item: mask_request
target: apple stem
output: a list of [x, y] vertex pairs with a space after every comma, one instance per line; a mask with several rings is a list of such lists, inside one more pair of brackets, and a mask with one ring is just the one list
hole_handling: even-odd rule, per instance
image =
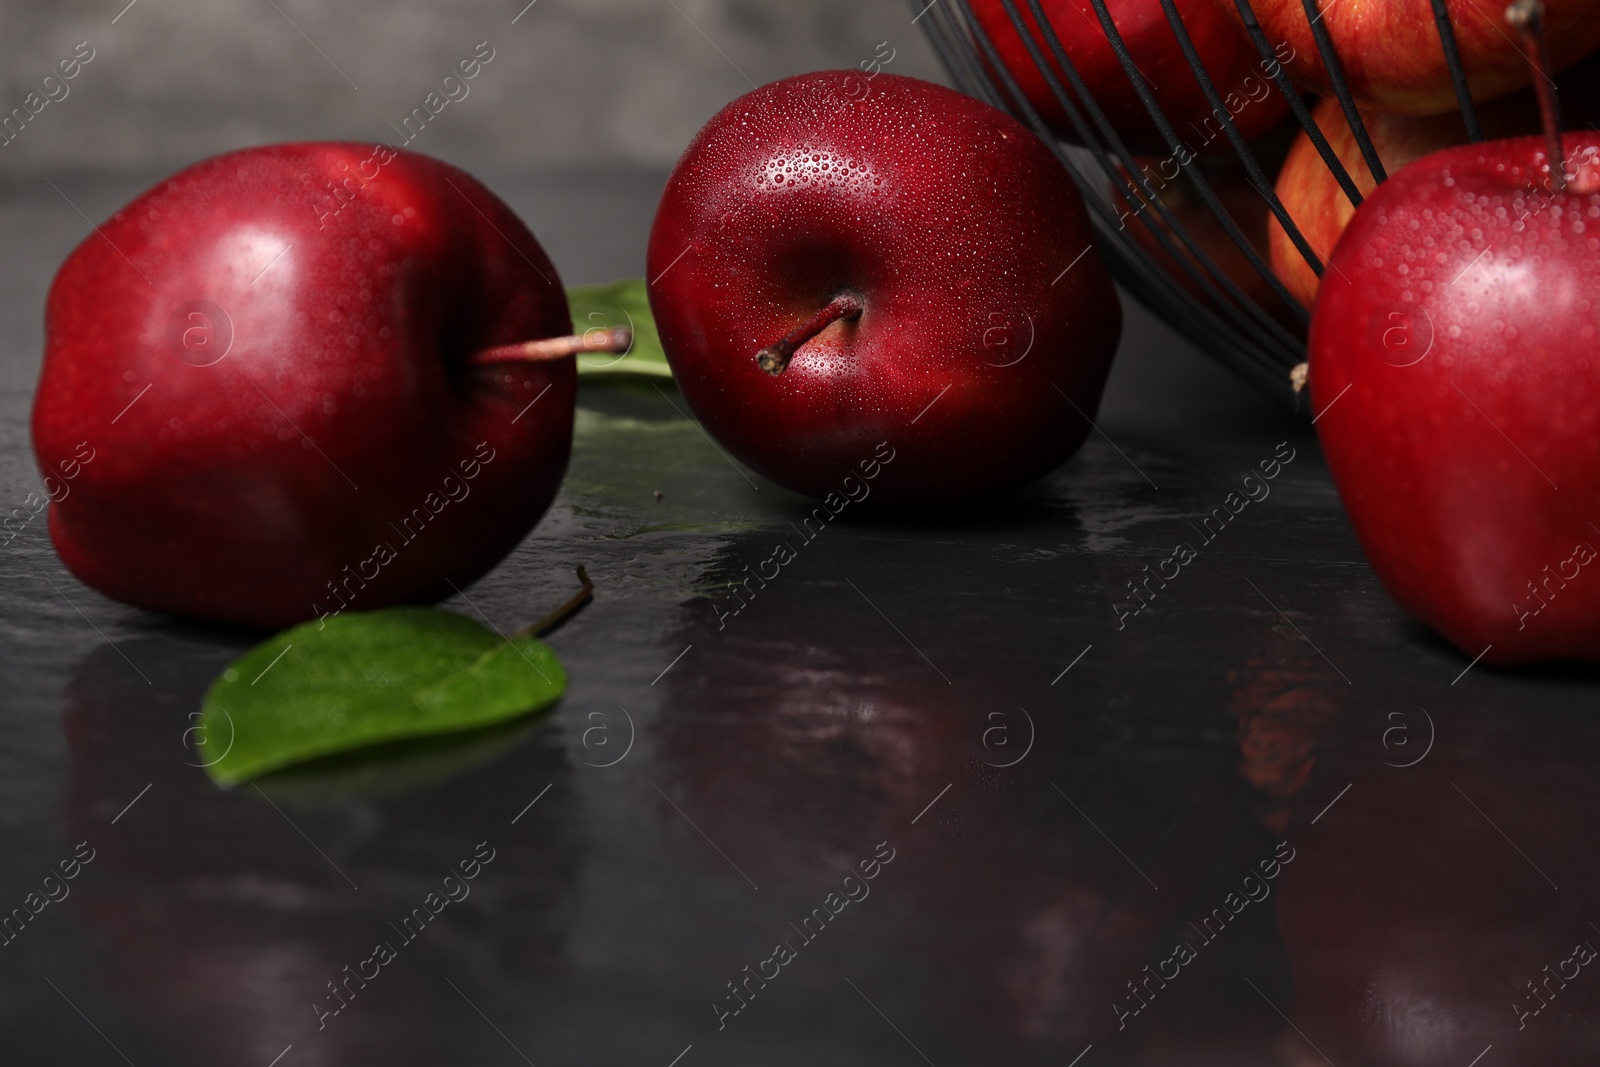
[[513, 634], [513, 637], [533, 636], [542, 637], [553, 631], [593, 598], [594, 587], [584, 566], [580, 565], [576, 570], [582, 588], [567, 601], [546, 616]]
[[1552, 189], [1558, 192], [1566, 189], [1567, 179], [1561, 138], [1562, 126], [1558, 95], [1551, 71], [1544, 29], [1544, 5], [1542, 0], [1514, 0], [1505, 11], [1506, 21], [1522, 36], [1530, 62], [1535, 72], [1534, 84], [1539, 104], [1543, 128], [1547, 142], [1547, 150]]
[[811, 318], [779, 341], [759, 351], [755, 358], [761, 369], [770, 375], [777, 376], [785, 370], [797, 349], [836, 321], [843, 319], [857, 319], [865, 308], [859, 299], [849, 294], [840, 294]]
[[588, 352], [625, 353], [630, 349], [633, 339], [632, 331], [625, 327], [608, 329], [591, 329], [582, 334], [547, 338], [513, 344], [496, 346], [478, 351], [469, 357], [468, 363], [472, 365], [485, 365], [514, 362], [532, 362], [556, 360]]

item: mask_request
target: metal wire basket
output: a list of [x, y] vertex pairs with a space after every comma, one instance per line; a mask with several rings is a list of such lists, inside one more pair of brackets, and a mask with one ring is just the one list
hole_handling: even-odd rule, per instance
[[[1291, 374], [1306, 358], [1302, 336], [1310, 313], [1293, 297], [1220, 200], [1192, 151], [1185, 153], [1173, 125], [1142, 78], [1103, 0], [1091, 0], [1100, 24], [1136, 94], [1200, 200], [1269, 289], [1270, 307], [1245, 292], [1215, 261], [1161, 199], [1133, 182], [1142, 168], [1116, 132], [1068, 57], [1038, 0], [1001, 0], [1006, 14], [1082, 145], [1069, 147], [1056, 138], [1009, 71], [966, 0], [909, 0], [910, 6], [958, 88], [1016, 116], [1051, 146], [1085, 197], [1100, 250], [1115, 278], [1128, 292], [1231, 369], [1289, 406], [1302, 410]], [[1171, 30], [1248, 179], [1312, 270], [1320, 277], [1324, 264], [1286, 211], [1252, 147], [1245, 141], [1201, 60], [1173, 0], [1160, 0]], [[1300, 93], [1279, 64], [1248, 0], [1233, 0], [1256, 49], [1291, 110], [1353, 206], [1363, 200], [1358, 187], [1322, 133]], [[1316, 0], [1301, 0], [1318, 52], [1346, 121], [1375, 182], [1385, 180], [1385, 171], [1355, 103]], [[1434, 19], [1468, 139], [1483, 140], [1445, 0], [1430, 0]], [[1133, 222], [1193, 284], [1192, 292], [1120, 223], [1111, 192], [1152, 209], [1137, 211]], [[1020, 6], [1026, 3], [1040, 32], [1036, 34], [1022, 19]], [[1070, 95], [1055, 75], [1059, 69], [1071, 84]]]

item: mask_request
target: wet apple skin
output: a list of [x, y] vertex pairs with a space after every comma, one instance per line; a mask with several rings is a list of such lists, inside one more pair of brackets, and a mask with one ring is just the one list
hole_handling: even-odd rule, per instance
[[1600, 401], [1600, 136], [1574, 133], [1563, 138], [1565, 157], [1582, 165], [1572, 188], [1558, 194], [1545, 188], [1544, 140], [1532, 136], [1456, 147], [1422, 158], [1391, 177], [1356, 212], [1330, 261], [1314, 307], [1310, 337], [1310, 380], [1319, 438], [1358, 537], [1380, 579], [1400, 604], [1468, 654], [1493, 664], [1600, 659], [1600, 560], [1581, 560], [1600, 546]]
[[[670, 178], [653, 226], [647, 259], [651, 303], [677, 382], [694, 413], [722, 446], [757, 472], [800, 493], [825, 498], [887, 442], [896, 457], [879, 472], [871, 491], [880, 500], [928, 503], [955, 501], [1026, 483], [1069, 458], [1088, 433], [1121, 330], [1119, 299], [1092, 243], [1085, 208], [1058, 161], [1036, 137], [1006, 115], [938, 85], [882, 73], [865, 82], [857, 72], [833, 71], [775, 82], [730, 104], [693, 140]], [[836, 322], [803, 346], [781, 376], [762, 372], [754, 357], [845, 291], [865, 304], [858, 320]]]
[[482, 347], [571, 332], [560, 280], [538, 243], [507, 206], [467, 174], [426, 156], [395, 151], [381, 164], [367, 143], [301, 143], [248, 149], [200, 162], [153, 187], [91, 232], [60, 268], [47, 299], [45, 360], [31, 421], [36, 457], [47, 474], [85, 442], [94, 454], [50, 513], [50, 532], [62, 560], [78, 578], [112, 598], [152, 610], [255, 627], [280, 627], [331, 611], [437, 600], [482, 575], [519, 543], [555, 497], [570, 451], [577, 374], [573, 362], [466, 368], [464, 356]]

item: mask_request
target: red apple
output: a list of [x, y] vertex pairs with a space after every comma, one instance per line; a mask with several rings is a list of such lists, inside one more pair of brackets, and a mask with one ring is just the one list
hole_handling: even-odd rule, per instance
[[[1106, 0], [1107, 10], [1132, 59], [1165, 116], [1190, 155], [1231, 150], [1219, 116], [1213, 112], [1158, 0]], [[1288, 105], [1272, 82], [1278, 64], [1291, 62], [1292, 54], [1283, 49], [1275, 60], [1264, 62], [1243, 30], [1213, 6], [1212, 0], [1176, 0], [1176, 7], [1196, 51], [1241, 134], [1249, 140], [1273, 128], [1288, 115]], [[1171, 151], [1131, 84], [1090, 0], [1043, 0], [1041, 7], [1062, 48], [1115, 130], [1133, 153], [1162, 155]], [[970, 8], [1007, 68], [1035, 108], [1056, 133], [1073, 141], [1079, 138], [1000, 0], [972, 0]], [[1027, 0], [1012, 0], [1040, 55], [1048, 58], [1058, 84], [1072, 97], [1072, 86], [1057, 63]]]
[[[1319, 0], [1320, 22], [1327, 30], [1356, 103], [1363, 109], [1418, 115], [1446, 114], [1459, 107], [1430, 5], [1412, 0]], [[1482, 102], [1502, 96], [1530, 84], [1529, 62], [1504, 24], [1505, 0], [1445, 0], [1455, 38], [1474, 100]], [[1292, 47], [1296, 60], [1284, 66], [1296, 84], [1324, 96], [1334, 96], [1301, 0], [1253, 0], [1252, 8], [1268, 39]], [[1546, 13], [1551, 60], [1556, 70], [1566, 69], [1600, 47], [1600, 0], [1547, 0]], [[1231, 18], [1240, 20], [1235, 0], [1213, 0]]]
[[819, 497], [852, 490], [841, 481], [889, 449], [871, 491], [881, 500], [948, 501], [1024, 483], [1049, 471], [1076, 450], [1090, 427], [1120, 330], [1118, 298], [1095, 250], [1082, 201], [1050, 149], [1011, 117], [942, 86], [883, 73], [862, 86], [854, 74], [827, 71], [774, 82], [731, 103], [697, 135], [670, 176], [647, 250], [651, 306], [682, 394], [710, 434], [747, 465], [791, 489]]
[[252, 148], [203, 161], [154, 187], [104, 222], [70, 255], [53, 282], [46, 310], [46, 353], [32, 422], [35, 451], [45, 472], [79, 465], [69, 493], [49, 509], [52, 538], [65, 565], [107, 596], [149, 609], [252, 626], [279, 627], [333, 611], [439, 598], [479, 577], [515, 547], [550, 504], [569, 454], [576, 381], [574, 361], [480, 365], [469, 357], [493, 346], [571, 332], [563, 288], [540, 246], [507, 206], [468, 175], [439, 161], [381, 145], [309, 143]]
[[[1276, 180], [1276, 190], [1288, 213], [1319, 257], [1325, 262], [1356, 210], [1306, 133], [1300, 132]], [[1415, 116], [1362, 112], [1363, 122], [1385, 170], [1391, 173], [1426, 154], [1468, 141], [1461, 115]], [[1337, 100], [1322, 100], [1314, 110], [1314, 119], [1363, 198], [1377, 187]], [[1537, 133], [1540, 128], [1539, 106], [1531, 91], [1523, 91], [1478, 109], [1481, 130], [1492, 139]], [[1267, 221], [1272, 265], [1282, 281], [1309, 308], [1313, 302], [1320, 280], [1274, 217]], [[1600, 117], [1600, 61], [1589, 60], [1557, 79], [1564, 108], [1570, 124], [1583, 127]]]
[[1309, 342], [1310, 377], [1320, 437], [1330, 469], [1367, 555], [1395, 600], [1469, 654], [1499, 664], [1600, 657], [1600, 528], [1600, 382], [1593, 357], [1600, 324], [1600, 135], [1582, 133], [1564, 138], [1565, 164], [1573, 174], [1563, 190], [1551, 177], [1543, 137], [1490, 141], [1437, 152], [1398, 172], [1366, 199], [1334, 253], [1314, 310]]

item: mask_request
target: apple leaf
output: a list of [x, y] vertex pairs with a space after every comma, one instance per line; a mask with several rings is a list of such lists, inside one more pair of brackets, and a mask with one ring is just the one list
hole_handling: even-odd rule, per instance
[[672, 375], [649, 307], [645, 280], [641, 278], [628, 278], [604, 285], [570, 287], [567, 292], [574, 331], [580, 334], [591, 329], [628, 326], [633, 330], [634, 340], [629, 352], [621, 356], [602, 353], [590, 353], [577, 356], [579, 376], [591, 379], [606, 376], [631, 374], [670, 379]]
[[350, 612], [301, 625], [267, 639], [238, 659], [212, 684], [203, 701], [196, 752], [213, 780], [228, 787], [293, 764], [380, 743], [480, 728], [549, 707], [564, 693], [568, 677], [550, 648], [531, 636], [504, 638], [461, 615], [434, 608], [403, 607], [370, 612]]

